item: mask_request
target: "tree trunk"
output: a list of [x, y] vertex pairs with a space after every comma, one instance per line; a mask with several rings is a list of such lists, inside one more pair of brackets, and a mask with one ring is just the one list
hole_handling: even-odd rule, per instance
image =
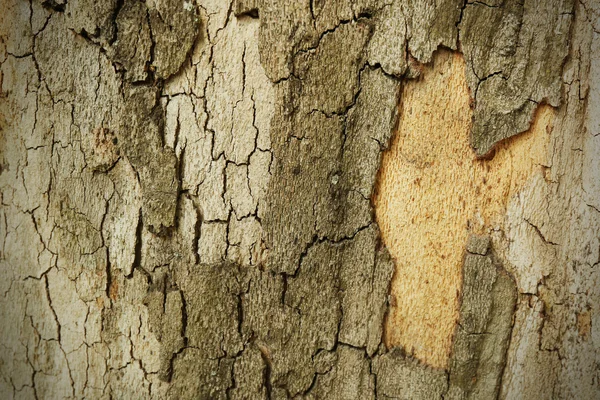
[[0, 322], [0, 397], [31, 399], [89, 398], [324, 399], [538, 399], [600, 398], [600, 4], [594, 0], [491, 1], [309, 0], [4, 0], [0, 20]]

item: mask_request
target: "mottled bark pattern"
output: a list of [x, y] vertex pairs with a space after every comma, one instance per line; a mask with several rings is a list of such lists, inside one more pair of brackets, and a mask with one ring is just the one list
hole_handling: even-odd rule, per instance
[[[463, 398], [593, 398], [599, 395], [600, 333], [599, 266], [600, 190], [597, 174], [600, 149], [600, 46], [599, 5], [589, 0], [500, 1], [290, 0], [5, 0], [0, 23], [0, 397], [29, 399], [92, 398], [320, 399]], [[432, 61], [439, 46], [464, 53], [474, 109], [472, 145], [478, 155], [487, 155], [498, 141], [527, 130], [538, 102], [558, 108], [547, 173], [517, 195], [507, 213], [507, 229], [472, 238], [464, 252], [462, 304], [448, 369], [432, 368], [400, 348], [388, 349], [382, 342], [394, 262], [381, 242], [371, 202], [381, 157], [396, 126], [402, 80], [417, 79], [421, 65]]]

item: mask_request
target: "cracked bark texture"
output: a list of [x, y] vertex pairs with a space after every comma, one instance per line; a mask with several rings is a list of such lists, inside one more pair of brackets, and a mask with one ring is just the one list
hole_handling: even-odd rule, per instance
[[[590, 0], [497, 1], [301, 0], [109, 0], [5, 0], [0, 21], [0, 397], [26, 399], [94, 398], [327, 399], [597, 398], [600, 394], [600, 108], [600, 4]], [[405, 348], [385, 346], [386, 314], [397, 298], [389, 292], [395, 264], [381, 238], [371, 201], [382, 156], [396, 128], [403, 83], [418, 79], [425, 63], [436, 63], [439, 48], [464, 54], [473, 112], [471, 143], [475, 155], [491, 157], [497, 144], [528, 130], [539, 104], [553, 106], [555, 115], [544, 168], [509, 200], [503, 222], [455, 249], [464, 256], [458, 320], [446, 368], [432, 367]]]

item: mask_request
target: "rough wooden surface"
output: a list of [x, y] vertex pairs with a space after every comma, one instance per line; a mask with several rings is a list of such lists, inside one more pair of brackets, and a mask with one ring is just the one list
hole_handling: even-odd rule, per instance
[[[600, 12], [595, 1], [493, 2], [361, 0], [244, 0], [152, 1], [6, 0], [0, 18], [0, 371], [0, 398], [200, 398], [221, 399], [473, 397], [530, 398], [597, 398], [599, 358], [598, 232], [600, 227], [598, 171]], [[473, 106], [472, 146], [480, 156], [506, 138], [527, 130], [532, 119], [541, 127], [552, 125], [545, 163], [530, 180], [501, 191], [507, 212], [500, 212], [501, 228], [490, 231], [491, 247], [463, 240], [451, 254], [471, 252], [466, 259], [458, 321], [474, 322], [467, 332], [457, 331], [447, 369], [433, 368], [401, 348], [388, 349], [382, 341], [385, 316], [396, 303], [389, 290], [395, 264], [380, 236], [371, 201], [381, 157], [397, 124], [402, 86], [426, 73], [439, 45], [462, 53]], [[503, 142], [491, 164], [508, 152], [519, 166], [530, 135]], [[518, 294], [511, 328], [511, 281], [502, 269], [513, 275]], [[429, 137], [414, 146], [435, 144]]]
[[474, 98], [474, 115], [471, 142], [477, 154], [481, 156], [489, 153], [497, 142], [527, 130], [538, 104], [543, 103], [558, 107], [561, 103], [561, 70], [568, 54], [568, 41], [574, 6], [574, 0], [530, 1], [521, 2], [512, 1], [476, 2], [466, 4], [462, 12], [459, 27], [459, 41], [469, 66], [466, 71], [468, 83]]
[[436, 54], [432, 66], [423, 69], [419, 78], [408, 82], [403, 87], [398, 129], [383, 156], [374, 200], [376, 219], [382, 231], [382, 239], [397, 264], [391, 288], [392, 303], [387, 320], [386, 343], [388, 347], [400, 346], [435, 367], [447, 367], [459, 312], [459, 302], [463, 285], [462, 266], [464, 249], [470, 233], [483, 234], [502, 229], [508, 201], [536, 174], [544, 171], [554, 112], [550, 107], [544, 107], [538, 112], [530, 130], [519, 137], [502, 143], [491, 160], [478, 160], [469, 145], [473, 113], [470, 106], [470, 95], [465, 75], [465, 63], [461, 55], [444, 51]]

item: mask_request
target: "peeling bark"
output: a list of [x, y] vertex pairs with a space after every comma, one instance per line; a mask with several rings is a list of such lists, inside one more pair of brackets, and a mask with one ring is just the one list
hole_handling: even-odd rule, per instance
[[[599, 396], [600, 312], [598, 279], [600, 216], [599, 153], [600, 9], [594, 1], [572, 0], [462, 2], [458, 1], [332, 0], [207, 0], [171, 1], [7, 0], [0, 18], [0, 322], [0, 394], [2, 398], [205, 398], [213, 399], [354, 398], [594, 398]], [[488, 183], [453, 175], [411, 206], [403, 201], [399, 218], [427, 219], [427, 201], [436, 209], [453, 202], [442, 187], [457, 188], [481, 212], [483, 223], [462, 231], [459, 223], [431, 223], [431, 230], [462, 232], [451, 240], [434, 239], [431, 248], [421, 247], [422, 257], [407, 256], [397, 249], [419, 244], [419, 225], [405, 227], [390, 241], [393, 213], [379, 208], [386, 168], [411, 148], [444, 171], [482, 172]], [[463, 74], [457, 112], [462, 116], [461, 141], [446, 137], [443, 125], [436, 133], [427, 121], [444, 120], [443, 84], [431, 84], [431, 72]], [[457, 278], [442, 287], [452, 296], [432, 296], [410, 307], [413, 286], [402, 289], [402, 266], [428, 259], [419, 272], [434, 277], [436, 268]], [[418, 326], [430, 310], [438, 310], [444, 330], [416, 336], [400, 326]], [[445, 241], [452, 263], [436, 260], [431, 253]], [[424, 338], [440, 345], [435, 356], [417, 350]], [[420, 87], [433, 98], [429, 107], [410, 95]], [[402, 141], [404, 127], [422, 124], [421, 134]], [[444, 139], [461, 146], [456, 158], [446, 157]], [[422, 110], [411, 125], [410, 108]], [[399, 321], [395, 309], [408, 309]], [[530, 138], [545, 135], [541, 144]]]

